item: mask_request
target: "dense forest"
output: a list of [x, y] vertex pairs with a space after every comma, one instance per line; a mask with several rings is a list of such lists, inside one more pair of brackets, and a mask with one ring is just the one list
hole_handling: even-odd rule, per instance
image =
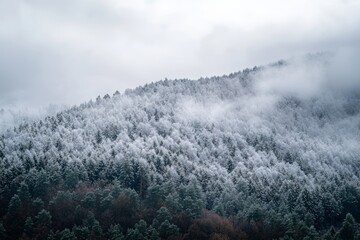
[[0, 139], [0, 239], [109, 239], [113, 240], [130, 239], [293, 239], [360, 239], [360, 101], [360, 92], [356, 89], [341, 89], [323, 88], [314, 94], [306, 96], [290, 92], [263, 91], [261, 76], [270, 71], [282, 73], [291, 63], [281, 61], [275, 64], [249, 69], [219, 77], [204, 78], [194, 81], [186, 79], [160, 81], [120, 93], [105, 96], [51, 115], [41, 120], [26, 122], [1, 132]]

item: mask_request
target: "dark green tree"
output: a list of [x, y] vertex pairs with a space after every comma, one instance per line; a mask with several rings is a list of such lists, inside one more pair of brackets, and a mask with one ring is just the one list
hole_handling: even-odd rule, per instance
[[51, 213], [44, 209], [37, 214], [35, 218], [34, 231], [37, 239], [45, 239], [48, 235], [51, 229], [52, 223], [52, 218]]
[[101, 226], [100, 225], [98, 221], [95, 221], [95, 222], [92, 227], [91, 230], [90, 238], [89, 239], [93, 240], [102, 239], [103, 235], [103, 231]]
[[349, 213], [348, 213], [345, 218], [342, 224], [342, 226], [339, 230], [337, 234], [337, 238], [343, 240], [347, 240], [354, 239], [356, 231], [356, 224], [355, 220], [351, 214]]
[[9, 204], [7, 213], [5, 221], [5, 225], [7, 232], [8, 236], [14, 238], [18, 238], [21, 234], [22, 233], [25, 221], [25, 217], [23, 214], [23, 206], [21, 201], [18, 195], [16, 193], [11, 199]]
[[77, 171], [76, 170], [69, 167], [65, 170], [64, 182], [67, 187], [71, 189], [75, 187], [75, 186], [79, 181], [79, 175]]
[[34, 229], [34, 223], [31, 217], [28, 217], [25, 222], [24, 228], [24, 232], [30, 239], [32, 235], [34, 230], [33, 227]]
[[158, 229], [163, 222], [167, 220], [168, 221], [170, 222], [172, 218], [171, 214], [170, 213], [166, 207], [162, 207], [157, 211], [157, 215], [154, 219], [152, 225], [155, 229]]
[[183, 209], [187, 215], [193, 218], [199, 217], [202, 209], [204, 206], [202, 198], [202, 192], [196, 179], [192, 178], [190, 182], [185, 188], [182, 194], [181, 199], [182, 199], [181, 204], [183, 208]]
[[7, 239], [7, 236], [6, 231], [2, 223], [0, 223], [0, 239]]
[[72, 228], [72, 232], [74, 233], [78, 240], [85, 240], [89, 238], [90, 232], [89, 228], [86, 226], [75, 226]]
[[336, 236], [336, 231], [334, 227], [332, 225], [330, 228], [322, 237], [323, 240], [334, 240]]
[[147, 224], [144, 220], [140, 220], [137, 224], [135, 224], [134, 228], [128, 230], [126, 237], [126, 240], [140, 240], [147, 239]]
[[166, 239], [171, 236], [177, 235], [179, 233], [179, 229], [176, 225], [172, 224], [167, 220], [165, 220], [159, 227], [158, 229], [159, 235], [161, 238]]
[[46, 174], [45, 170], [42, 170], [37, 173], [34, 188], [34, 194], [33, 196], [37, 197], [44, 198], [47, 193], [48, 189], [50, 185], [50, 181], [49, 181], [47, 173]]
[[81, 202], [82, 207], [87, 208], [95, 208], [96, 201], [96, 197], [94, 193], [95, 192], [88, 192], [84, 197]]
[[62, 232], [57, 232], [55, 238], [61, 240], [77, 240], [77, 238], [74, 233], [74, 232], [71, 231], [67, 228], [61, 231]]
[[23, 183], [22, 181], [18, 190], [18, 194], [20, 199], [21, 199], [22, 203], [27, 204], [30, 200], [31, 196], [30, 194], [28, 185], [23, 181]]
[[147, 190], [146, 203], [147, 201], [148, 206], [152, 208], [157, 209], [163, 204], [165, 197], [165, 190], [164, 190], [162, 185], [156, 184], [152, 184]]
[[114, 224], [116, 225], [111, 225], [108, 231], [108, 235], [110, 240], [124, 240], [125, 238], [122, 232], [122, 229], [120, 225], [118, 224]]
[[304, 240], [317, 240], [319, 239], [319, 235], [315, 228], [313, 227], [315, 226], [311, 226], [309, 229], [308, 227], [307, 236], [302, 239]]
[[151, 227], [148, 229], [148, 239], [151, 240], [159, 240], [159, 234], [158, 232], [155, 228]]
[[32, 202], [31, 211], [33, 216], [34, 216], [43, 209], [44, 209], [44, 203], [42, 199], [38, 198], [34, 199]]

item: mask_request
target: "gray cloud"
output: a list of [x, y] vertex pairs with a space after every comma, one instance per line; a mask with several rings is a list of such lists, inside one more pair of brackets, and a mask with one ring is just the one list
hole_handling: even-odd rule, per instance
[[151, 81], [155, 81], [165, 78], [179, 78], [183, 77], [196, 78], [203, 76], [220, 75], [256, 65], [311, 52], [328, 51], [339, 52], [337, 66], [345, 66], [349, 70], [343, 71], [354, 79], [359, 73], [349, 67], [348, 60], [356, 61], [358, 55], [353, 53], [360, 46], [360, 2], [355, 0], [291, 1], [280, 0], [268, 1], [263, 0], [247, 1], [226, 0], [222, 1], [187, 0], [183, 1], [165, 0], [147, 1], [143, 0], [125, 1], [108, 0], [104, 1], [84, 0], [47, 1], [43, 0], [27, 1], [23, 0], [15, 1], [0, 0], [0, 108], [14, 107], [19, 105], [33, 107], [55, 104], [76, 104], [116, 90], [123, 91]]

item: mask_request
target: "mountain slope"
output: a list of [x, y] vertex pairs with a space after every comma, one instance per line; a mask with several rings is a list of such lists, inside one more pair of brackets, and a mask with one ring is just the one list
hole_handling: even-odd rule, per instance
[[[250, 227], [240, 230], [249, 238], [270, 238], [283, 236], [287, 234], [295, 239], [310, 234], [312, 224], [320, 232], [332, 225], [339, 226], [346, 213], [351, 213], [356, 220], [360, 221], [360, 212], [357, 208], [360, 200], [360, 116], [359, 112], [360, 95], [356, 89], [336, 91], [323, 83], [303, 89], [306, 82], [298, 82], [301, 77], [318, 79], [315, 59], [300, 68], [296, 63], [281, 62], [264, 67], [249, 69], [226, 76], [201, 79], [197, 81], [185, 80], [161, 81], [102, 98], [72, 108], [40, 121], [21, 125], [4, 133], [0, 140], [1, 214], [4, 218], [4, 225], [11, 228], [7, 221], [10, 216], [7, 207], [18, 193], [22, 183], [26, 184], [32, 198], [40, 197], [44, 203], [44, 208], [54, 215], [51, 209], [57, 196], [56, 192], [68, 190], [77, 194], [78, 201], [83, 198], [87, 188], [92, 191], [98, 186], [112, 190], [118, 184], [121, 189], [135, 190], [140, 206], [145, 204], [152, 212], [165, 205], [173, 215], [182, 213], [192, 219], [202, 216], [200, 211], [205, 208], [226, 217], [231, 217], [241, 225], [250, 220], [259, 225], [256, 231]], [[121, 221], [125, 235], [137, 220], [152, 216], [142, 213], [129, 222]], [[189, 226], [176, 218], [175, 222], [184, 238], [191, 236]], [[289, 233], [289, 229], [303, 224], [309, 228], [305, 233]], [[53, 216], [54, 230], [60, 231], [73, 225], [57, 224], [58, 218]], [[109, 227], [101, 214], [93, 210], [103, 229]], [[101, 193], [100, 199], [104, 200], [110, 193]], [[49, 184], [42, 189], [41, 180]], [[73, 219], [72, 224], [82, 224]]]

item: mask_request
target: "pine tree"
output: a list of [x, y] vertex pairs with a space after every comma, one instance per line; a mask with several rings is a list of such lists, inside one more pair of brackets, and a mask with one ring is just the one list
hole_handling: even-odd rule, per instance
[[31, 209], [32, 215], [34, 216], [44, 208], [44, 203], [42, 199], [38, 198], [37, 198], [33, 200], [31, 206], [32, 204]]
[[2, 223], [0, 223], [0, 239], [7, 239], [7, 236], [6, 231]]
[[20, 236], [23, 230], [23, 228], [25, 221], [23, 214], [23, 206], [21, 201], [18, 195], [16, 193], [11, 199], [9, 204], [7, 213], [5, 221], [5, 225], [7, 232], [7, 234], [11, 237], [16, 238]]
[[158, 230], [159, 234], [160, 237], [165, 239], [171, 236], [177, 235], [179, 233], [179, 229], [176, 225], [172, 224], [167, 220], [166, 220], [159, 226]]
[[21, 199], [22, 203], [27, 204], [30, 200], [31, 196], [30, 194], [28, 185], [23, 181], [23, 183], [22, 181], [18, 190], [18, 194], [20, 199]]
[[94, 193], [95, 192], [87, 192], [85, 196], [82, 200], [81, 203], [84, 208], [95, 208], [96, 201], [96, 197]]
[[114, 225], [111, 225], [108, 231], [108, 235], [110, 240], [124, 240], [125, 238], [122, 232], [122, 229], [120, 225], [118, 224]]
[[74, 232], [71, 231], [67, 228], [62, 231], [56, 234], [57, 238], [63, 240], [77, 240], [77, 238], [74, 233]]
[[158, 229], [163, 222], [167, 220], [167, 221], [171, 221], [172, 217], [170, 213], [166, 207], [162, 207], [157, 211], [157, 215], [154, 219], [152, 225], [155, 229]]
[[99, 129], [96, 133], [95, 139], [97, 144], [100, 144], [102, 141], [102, 136], [100, 131]]
[[51, 229], [52, 223], [52, 218], [51, 214], [47, 210], [43, 209], [36, 215], [35, 220], [35, 225], [34, 223], [35, 229], [35, 233], [38, 239], [45, 239], [48, 235]]
[[84, 226], [74, 226], [72, 229], [72, 231], [75, 235], [78, 240], [87, 240], [90, 234], [90, 231], [88, 227]]
[[327, 240], [334, 240], [336, 236], [336, 231], [334, 227], [332, 225], [329, 230], [323, 235], [322, 239]]
[[155, 228], [151, 227], [148, 229], [148, 239], [151, 240], [159, 240], [159, 234], [158, 232]]
[[95, 221], [95, 222], [91, 229], [90, 239], [96, 240], [97, 239], [102, 239], [103, 235], [103, 231], [101, 226], [100, 225], [98, 221]]
[[24, 229], [24, 233], [29, 237], [31, 237], [34, 229], [33, 230], [34, 224], [34, 223], [31, 217], [28, 217], [25, 222]]
[[356, 224], [355, 220], [351, 214], [349, 213], [348, 213], [345, 218], [342, 224], [342, 226], [339, 230], [336, 237], [343, 240], [354, 239], [356, 230]]
[[19, 199], [19, 195], [15, 194], [11, 199], [8, 208], [8, 212], [7, 214], [11, 216], [11, 215], [15, 216], [21, 213], [22, 209], [22, 203], [20, 197]]

